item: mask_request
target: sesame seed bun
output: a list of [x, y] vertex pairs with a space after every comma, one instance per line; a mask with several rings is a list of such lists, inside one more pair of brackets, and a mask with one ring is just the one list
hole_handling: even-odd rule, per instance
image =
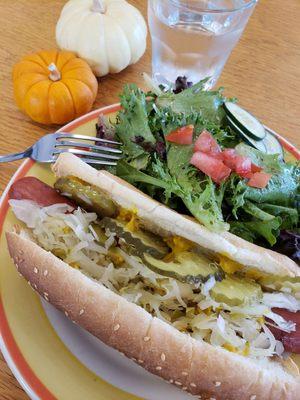
[[126, 300], [62, 261], [33, 242], [14, 233], [6, 233], [10, 254], [18, 270], [38, 293], [71, 319], [108, 345], [118, 350], [146, 369], [180, 388], [204, 399], [229, 400], [298, 400], [300, 391], [300, 379], [288, 368], [276, 360], [265, 360], [259, 361], [241, 356], [192, 338], [188, 335], [180, 332], [166, 323], [152, 316], [142, 308]]

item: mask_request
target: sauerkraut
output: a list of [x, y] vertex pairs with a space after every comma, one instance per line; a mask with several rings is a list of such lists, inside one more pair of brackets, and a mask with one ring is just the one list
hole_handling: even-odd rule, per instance
[[[272, 307], [281, 307], [295, 312], [300, 309], [299, 301], [291, 295], [276, 292], [264, 294], [262, 298], [249, 304], [237, 307], [217, 302], [209, 295], [216, 282], [214, 277], [197, 287], [160, 275], [146, 267], [138, 257], [128, 254], [122, 246], [122, 241], [117, 241], [114, 233], [106, 232], [105, 240], [102, 244], [95, 228], [98, 216], [94, 213], [86, 212], [80, 208], [72, 212], [69, 206], [62, 204], [42, 208], [28, 200], [9, 200], [16, 217], [27, 225], [26, 234], [46, 250], [50, 251], [73, 267], [78, 269], [128, 300], [144, 308], [153, 315], [172, 325], [177, 329], [195, 338], [240, 354], [252, 357], [269, 357], [282, 354], [284, 350], [281, 342], [277, 341], [267, 325], [266, 316], [268, 323], [288, 332], [295, 330], [295, 324], [285, 320], [277, 314], [271, 311]], [[113, 263], [116, 252], [121, 262]], [[116, 250], [112, 255], [111, 249]]]

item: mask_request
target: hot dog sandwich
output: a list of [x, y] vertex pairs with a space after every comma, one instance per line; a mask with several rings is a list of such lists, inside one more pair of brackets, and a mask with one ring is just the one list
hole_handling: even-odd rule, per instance
[[180, 388], [204, 399], [241, 400], [299, 400], [300, 382], [298, 369], [290, 353], [300, 353], [300, 270], [296, 263], [284, 256], [247, 242], [229, 233], [218, 234], [210, 231], [192, 219], [184, 216], [153, 200], [127, 183], [105, 171], [97, 171], [71, 154], [61, 154], [53, 168], [56, 180], [53, 188], [31, 177], [20, 179], [9, 189], [10, 205], [20, 223], [14, 232], [6, 232], [10, 254], [18, 270], [38, 293], [73, 320], [105, 343], [121, 352], [146, 369]]

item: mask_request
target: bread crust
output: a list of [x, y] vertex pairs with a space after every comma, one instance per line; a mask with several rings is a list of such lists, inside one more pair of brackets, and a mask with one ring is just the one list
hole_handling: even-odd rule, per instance
[[273, 361], [258, 362], [196, 340], [149, 314], [145, 310], [121, 297], [62, 261], [33, 242], [14, 233], [6, 233], [10, 254], [18, 270], [36, 291], [73, 321], [81, 326], [108, 345], [118, 350], [146, 369], [181, 388], [204, 399], [229, 400], [299, 400], [300, 379], [293, 376], [283, 369], [280, 363]]
[[206, 249], [216, 253], [224, 255], [250, 269], [254, 268], [264, 273], [280, 276], [300, 276], [300, 269], [298, 265], [288, 257], [273, 251], [263, 248], [238, 237], [228, 232], [218, 233], [212, 232], [197, 222], [190, 218], [176, 212], [156, 201], [123, 180], [103, 170], [98, 171], [85, 163], [75, 156], [69, 153], [62, 153], [52, 168], [57, 177], [71, 176], [75, 176], [85, 181], [90, 184], [97, 186], [105, 192], [121, 207], [128, 209], [136, 209], [139, 217], [148, 229], [163, 236], [178, 235], [194, 242]]

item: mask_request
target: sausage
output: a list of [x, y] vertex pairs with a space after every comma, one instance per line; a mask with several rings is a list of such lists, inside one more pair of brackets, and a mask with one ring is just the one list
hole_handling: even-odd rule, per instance
[[287, 321], [293, 321], [296, 325], [296, 331], [288, 333], [271, 326], [269, 327], [272, 332], [277, 340], [281, 341], [284, 347], [285, 351], [290, 352], [297, 354], [300, 354], [300, 312], [291, 312], [287, 310], [275, 308], [271, 310], [281, 316]]
[[15, 182], [11, 187], [8, 194], [9, 199], [22, 200], [30, 200], [37, 203], [39, 206], [44, 207], [50, 206], [56, 204], [67, 204], [75, 209], [77, 208], [76, 204], [71, 200], [64, 196], [60, 194], [52, 187], [46, 184], [40, 180], [34, 177], [24, 177]]

